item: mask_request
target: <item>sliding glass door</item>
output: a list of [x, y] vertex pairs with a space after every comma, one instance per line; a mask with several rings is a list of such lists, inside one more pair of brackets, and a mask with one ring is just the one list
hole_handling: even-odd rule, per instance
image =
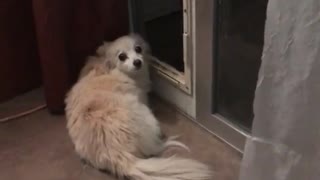
[[249, 136], [254, 115], [253, 112], [253, 106], [254, 94], [262, 55], [264, 34], [264, 25], [266, 17], [266, 12], [267, 0], [223, 0], [217, 1], [206, 0], [202, 1], [196, 1], [196, 66], [197, 118], [200, 123], [222, 139], [240, 151], [242, 151], [246, 137]]

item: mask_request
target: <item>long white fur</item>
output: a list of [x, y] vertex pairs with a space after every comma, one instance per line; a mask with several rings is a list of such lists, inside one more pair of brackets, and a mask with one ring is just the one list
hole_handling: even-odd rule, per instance
[[[161, 130], [157, 120], [148, 106], [147, 99], [147, 94], [150, 89], [150, 83], [148, 71], [148, 57], [152, 57], [148, 46], [143, 39], [136, 35], [129, 35], [103, 45], [99, 48], [95, 57], [90, 57], [87, 64], [83, 69], [81, 73], [80, 78], [68, 94], [65, 101], [66, 105], [67, 126], [71, 139], [74, 144], [76, 152], [84, 159], [91, 163], [96, 168], [109, 170], [120, 178], [125, 177], [129, 177], [135, 180], [202, 180], [209, 179], [211, 175], [209, 168], [205, 165], [196, 161], [174, 157], [166, 158], [146, 158], [152, 156], [157, 155], [169, 146], [178, 146], [188, 149], [187, 146], [171, 137], [166, 140], [161, 139]], [[142, 66], [139, 70], [133, 66], [133, 61], [139, 58], [142, 62]], [[125, 61], [119, 61], [118, 57], [120, 53], [126, 53], [128, 57]], [[144, 50], [140, 53], [135, 52], [135, 46], [139, 46]]]

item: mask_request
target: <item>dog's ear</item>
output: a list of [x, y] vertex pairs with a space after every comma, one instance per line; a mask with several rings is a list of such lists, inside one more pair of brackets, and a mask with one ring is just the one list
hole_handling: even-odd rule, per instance
[[131, 32], [128, 36], [132, 38], [137, 39], [143, 40], [143, 39], [142, 35], [141, 35], [137, 33]]
[[89, 56], [87, 59], [87, 61], [85, 65], [81, 70], [80, 72], [79, 79], [80, 79], [88, 74], [93, 70], [97, 70], [100, 71], [100, 69], [102, 62], [103, 62], [101, 58], [93, 56]]
[[96, 54], [101, 57], [107, 56], [106, 55], [106, 53], [108, 46], [109, 48], [110, 42], [103, 42], [103, 44], [97, 48], [99, 49], [96, 50]]
[[148, 53], [151, 54], [151, 50], [150, 46], [144, 38], [144, 37], [136, 33], [130, 33], [129, 36], [130, 37], [134, 39], [138, 44], [142, 45], [144, 50]]
[[116, 67], [115, 63], [110, 60], [106, 60], [108, 61], [105, 61], [105, 66], [108, 72], [109, 70], [109, 72]]

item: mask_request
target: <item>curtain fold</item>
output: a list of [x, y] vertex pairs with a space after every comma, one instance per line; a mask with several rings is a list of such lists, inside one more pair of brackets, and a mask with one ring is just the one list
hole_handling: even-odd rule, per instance
[[319, 34], [320, 30], [320, 1], [316, 0], [269, 0], [265, 32], [265, 42], [261, 68], [255, 96], [254, 107], [254, 112], [255, 116], [253, 124], [252, 137], [247, 141], [240, 175], [240, 180], [318, 180], [320, 176], [320, 118], [319, 114], [320, 106], [320, 38]]

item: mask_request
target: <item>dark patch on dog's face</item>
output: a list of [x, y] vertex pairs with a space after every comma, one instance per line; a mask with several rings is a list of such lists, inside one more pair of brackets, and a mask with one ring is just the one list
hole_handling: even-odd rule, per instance
[[128, 58], [127, 54], [123, 52], [118, 55], [118, 59], [123, 62], [124, 61]]
[[142, 52], [142, 47], [140, 45], [136, 45], [135, 48], [134, 48], [136, 53], [141, 54]]

